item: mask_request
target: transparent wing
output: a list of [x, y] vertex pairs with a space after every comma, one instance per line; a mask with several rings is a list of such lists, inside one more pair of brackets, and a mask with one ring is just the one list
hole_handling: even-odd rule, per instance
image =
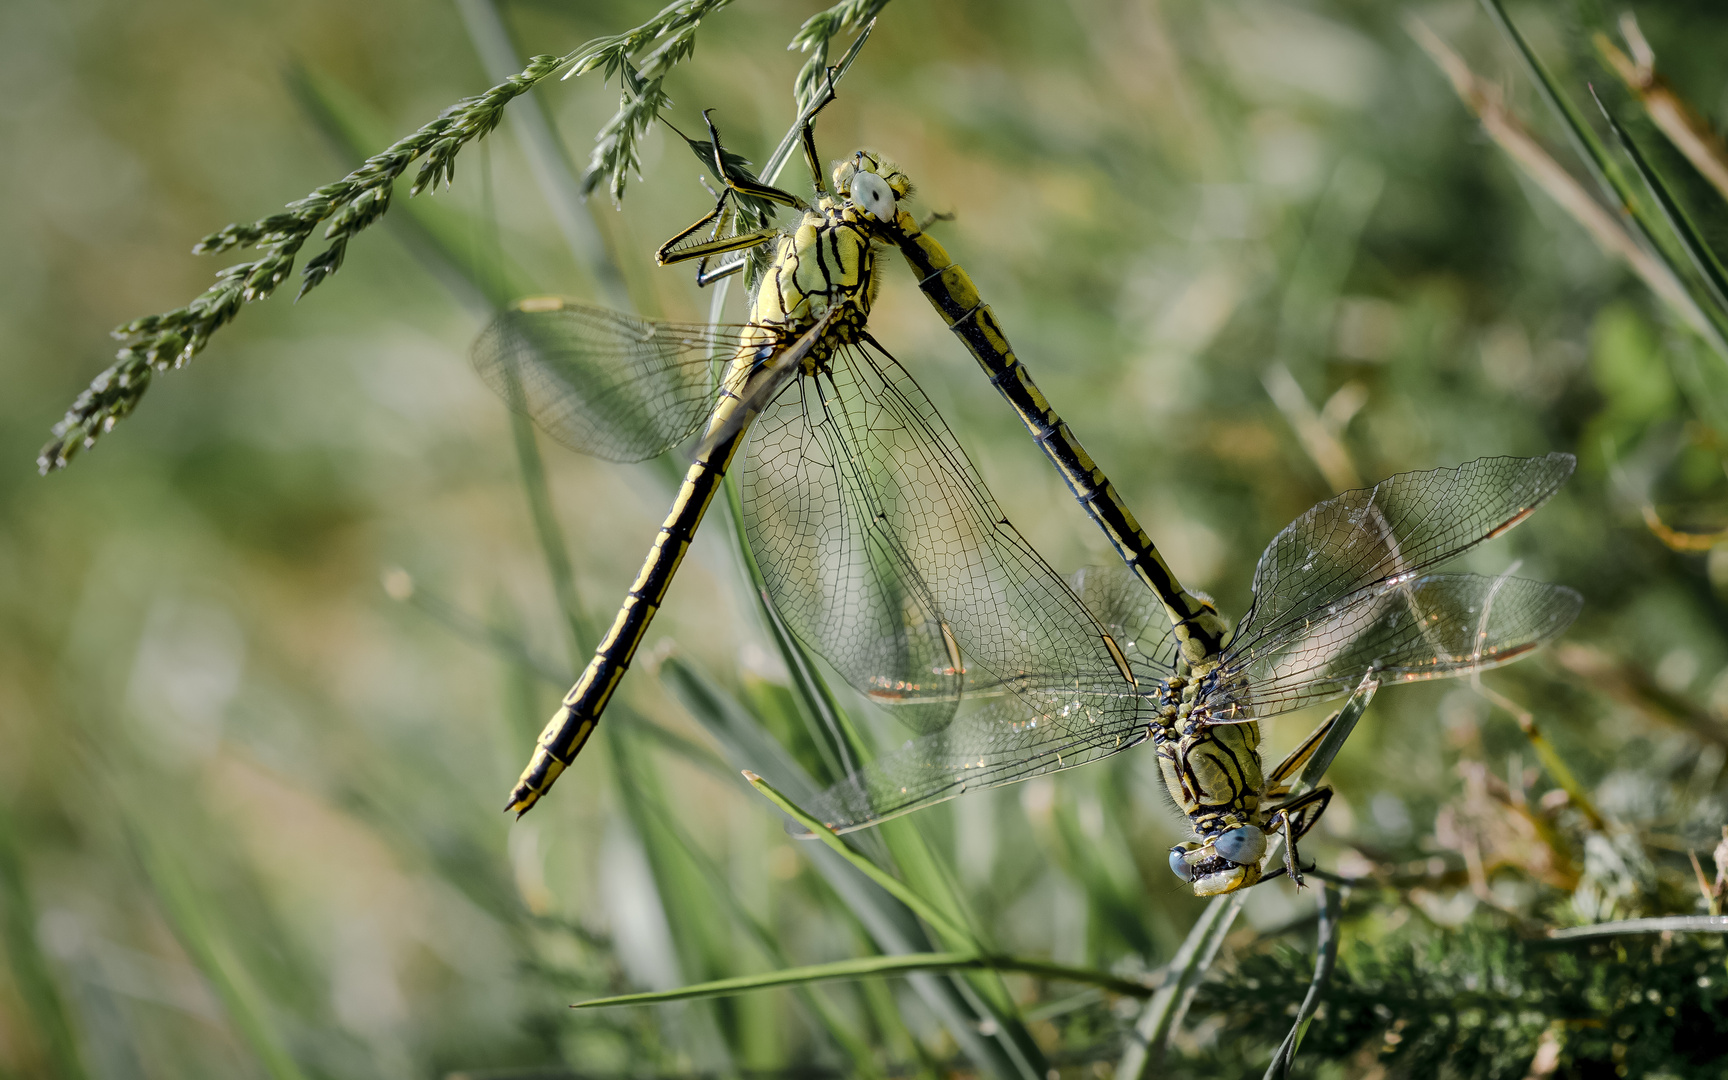
[[1071, 585], [1086, 606], [1099, 620], [1122, 648], [1136, 677], [1143, 686], [1163, 680], [1172, 673], [1178, 650], [1167, 611], [1149, 587], [1121, 562], [1108, 565], [1083, 567], [1070, 578]]
[[[846, 783], [853, 794], [831, 809], [836, 824], [859, 826], [951, 796], [955, 787], [1009, 782], [1079, 762], [1082, 746], [1114, 747], [1130, 735], [1139, 706], [1101, 624], [1006, 520], [930, 402], [893, 359], [853, 348], [836, 355], [830, 371], [806, 379], [767, 408], [752, 428], [742, 479], [747, 535], [780, 614], [799, 637], [832, 663], [853, 686], [879, 701], [900, 703], [894, 713], [921, 734], [911, 749], [889, 756]], [[983, 691], [1013, 695], [956, 721], [956, 708], [975, 683]]]
[[[1069, 578], [1069, 586], [1119, 646], [1141, 688], [1158, 684], [1173, 672], [1177, 648], [1167, 613], [1150, 589], [1122, 564], [1084, 567]], [[969, 699], [1024, 691], [1036, 684], [1024, 675], [1007, 684], [978, 666], [965, 670], [964, 694]], [[880, 690], [871, 695], [877, 703], [894, 708], [926, 703], [948, 691], [936, 686], [923, 693], [910, 686], [892, 691]], [[1138, 692], [1124, 681], [1112, 693], [1133, 694]]]
[[1368, 489], [1349, 491], [1315, 506], [1280, 532], [1263, 553], [1255, 572], [1253, 605], [1228, 649], [1255, 648], [1258, 639], [1283, 635], [1290, 624], [1378, 582], [1404, 575], [1415, 576], [1516, 525], [1548, 499], [1571, 474], [1576, 460], [1569, 454], [1557, 453], [1538, 458], [1485, 457], [1451, 469], [1398, 474]]
[[1247, 722], [1350, 693], [1369, 670], [1379, 673], [1381, 685], [1469, 674], [1514, 661], [1562, 633], [1578, 614], [1582, 601], [1578, 593], [1559, 585], [1516, 578], [1469, 575], [1433, 575], [1406, 581], [1376, 585], [1263, 639], [1243, 653], [1227, 654], [1220, 671], [1219, 688], [1202, 701], [1215, 723]]
[[849, 832], [957, 797], [967, 791], [1010, 784], [1055, 771], [1092, 762], [1145, 741], [1150, 733], [1145, 721], [1135, 722], [1127, 710], [1116, 712], [1097, 725], [1064, 723], [1062, 698], [1032, 691], [993, 700], [981, 708], [963, 712], [942, 730], [913, 739], [823, 793], [807, 807], [811, 814], [837, 832]]
[[739, 339], [740, 327], [657, 322], [557, 298], [533, 298], [501, 313], [475, 342], [471, 360], [483, 380], [513, 408], [531, 417], [547, 434], [575, 450], [615, 462], [639, 461], [658, 455], [692, 436], [715, 402], [711, 360], [730, 361]]

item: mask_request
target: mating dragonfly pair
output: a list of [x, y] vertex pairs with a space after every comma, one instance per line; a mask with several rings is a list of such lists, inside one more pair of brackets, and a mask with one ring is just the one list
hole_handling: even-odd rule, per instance
[[[1259, 760], [1259, 720], [1375, 685], [1472, 673], [1513, 660], [1564, 631], [1581, 604], [1572, 590], [1526, 580], [1430, 573], [1435, 566], [1516, 525], [1554, 493], [1574, 467], [1570, 455], [1481, 459], [1451, 470], [1404, 474], [1317, 505], [1277, 535], [1255, 570], [1252, 607], [1231, 636], [1212, 604], [1184, 590], [1105, 476], [1038, 390], [965, 273], [901, 205], [912, 189], [906, 175], [880, 156], [862, 150], [837, 165], [825, 185], [808, 118], [800, 133], [816, 191], [811, 201], [756, 181], [711, 133], [704, 161], [723, 184], [713, 211], [660, 249], [661, 264], [698, 260], [703, 283], [756, 262], [747, 322], [728, 326], [662, 323], [553, 298], [525, 300], [499, 317], [475, 345], [475, 364], [486, 381], [561, 443], [615, 462], [646, 460], [702, 434], [693, 462], [614, 624], [543, 733], [508, 805], [526, 813], [576, 757], [624, 675], [723, 476], [741, 450], [744, 531], [778, 613], [801, 641], [918, 735], [829, 789], [811, 812], [840, 833], [982, 788], [1021, 781], [1152, 742], [1169, 792], [1192, 823], [1195, 838], [1172, 849], [1171, 868], [1201, 896], [1229, 892], [1287, 871], [1300, 883], [1296, 844], [1325, 810], [1328, 788], [1286, 798], [1337, 713], [1268, 774]], [[1125, 562], [1064, 581], [1009, 523], [930, 400], [866, 328], [882, 270], [878, 251], [899, 249], [931, 302], [972, 353]], [[1262, 869], [1271, 836], [1285, 839], [1283, 868]], [[766, 224], [772, 206], [800, 212], [790, 230]], [[736, 256], [711, 274], [709, 259]]]

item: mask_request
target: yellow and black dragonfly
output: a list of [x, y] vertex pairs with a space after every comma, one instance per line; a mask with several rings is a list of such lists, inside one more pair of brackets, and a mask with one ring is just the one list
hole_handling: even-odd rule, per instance
[[[558, 299], [528, 300], [501, 317], [476, 344], [475, 359], [487, 381], [563, 443], [614, 461], [643, 460], [705, 431], [700, 451], [611, 631], [545, 731], [509, 805], [530, 808], [580, 750], [625, 671], [722, 476], [741, 448], [744, 530], [781, 618], [855, 687], [912, 727], [918, 737], [831, 789], [817, 811], [838, 832], [862, 827], [980, 788], [1019, 781], [1154, 741], [1170, 793], [1194, 824], [1195, 838], [1172, 851], [1171, 867], [1204, 896], [1263, 881], [1260, 862], [1273, 832], [1286, 839], [1286, 869], [1300, 880], [1295, 846], [1325, 808], [1328, 790], [1279, 801], [1337, 718], [1336, 713], [1269, 775], [1260, 767], [1258, 720], [1346, 693], [1360, 684], [1466, 674], [1510, 661], [1564, 630], [1579, 607], [1576, 593], [1542, 583], [1427, 573], [1433, 566], [1520, 522], [1570, 475], [1572, 458], [1484, 459], [1453, 470], [1407, 474], [1315, 506], [1269, 546], [1254, 580], [1255, 605], [1228, 643], [1215, 608], [1183, 591], [1111, 486], [1034, 386], [966, 275], [898, 204], [911, 189], [903, 173], [864, 151], [836, 167], [832, 194], [819, 184], [813, 204], [754, 182], [729, 163], [713, 137], [714, 172], [728, 183], [711, 214], [661, 249], [662, 262], [703, 259], [769, 243], [744, 326], [658, 323]], [[892, 243], [909, 259], [925, 290], [1124, 556], [1125, 565], [1064, 582], [1011, 526], [921, 389], [865, 329], [876, 286], [876, 246]], [[794, 231], [760, 229], [689, 244], [688, 237], [722, 217], [733, 194], [802, 209]], [[816, 160], [807, 125], [805, 157]]]
[[[711, 130], [706, 162], [724, 185], [713, 211], [660, 249], [661, 263], [698, 260], [704, 281], [745, 266], [741, 259], [708, 274], [708, 259], [747, 250], [761, 251], [745, 324], [720, 326], [652, 321], [556, 298], [527, 299], [499, 317], [474, 346], [475, 365], [487, 382], [561, 443], [613, 461], [652, 458], [703, 432], [696, 458], [611, 629], [544, 732], [507, 805], [520, 813], [531, 807], [579, 752], [627, 669], [726, 470], [748, 442], [742, 481], [747, 535], [781, 613], [793, 630], [861, 689], [879, 698], [918, 696], [904, 711], [932, 730], [947, 721], [963, 693], [969, 663], [1001, 680], [1028, 677], [1045, 683], [1107, 663], [1131, 686], [1127, 661], [1070, 590], [1006, 521], [929, 400], [865, 328], [878, 286], [877, 250], [891, 244], [903, 254], [928, 298], [980, 363], [1136, 575], [1157, 597], [1192, 661], [1216, 654], [1224, 627], [1210, 604], [1184, 591], [1112, 486], [1032, 382], [966, 273], [900, 204], [912, 190], [907, 176], [881, 156], [861, 150], [835, 167], [832, 190], [824, 183], [807, 116], [800, 137], [816, 190], [811, 201], [754, 180]], [[761, 207], [797, 209], [795, 226], [781, 231], [762, 223]], [[689, 239], [712, 224], [715, 237]]]
[[[1517, 525], [1553, 494], [1574, 469], [1570, 454], [1536, 458], [1483, 458], [1454, 468], [1402, 474], [1318, 504], [1281, 531], [1266, 548], [1254, 573], [1252, 605], [1218, 656], [1194, 664], [1184, 660], [1161, 605], [1120, 567], [1082, 571], [1074, 583], [1080, 600], [1116, 642], [1090, 669], [1011, 673], [992, 667], [971, 677], [965, 694], [981, 704], [922, 734], [831, 788], [810, 811], [839, 833], [854, 830], [979, 789], [1022, 781], [1152, 742], [1167, 789], [1194, 826], [1194, 838], [1171, 849], [1170, 866], [1199, 896], [1231, 892], [1285, 872], [1301, 883], [1296, 844], [1319, 818], [1332, 794], [1326, 787], [1286, 800], [1293, 781], [1340, 716], [1335, 712], [1270, 773], [1261, 768], [1259, 721], [1377, 685], [1471, 674], [1515, 660], [1560, 634], [1578, 613], [1582, 598], [1569, 588], [1524, 579], [1431, 572], [1436, 566]], [[1275, 835], [1285, 839], [1285, 866], [1265, 874], [1261, 864]], [[1079, 630], [1058, 652], [1066, 659], [1082, 656], [1091, 641]], [[1127, 655], [1133, 685], [1129, 688], [1106, 653]], [[1010, 639], [1020, 628], [1006, 621], [998, 632]]]

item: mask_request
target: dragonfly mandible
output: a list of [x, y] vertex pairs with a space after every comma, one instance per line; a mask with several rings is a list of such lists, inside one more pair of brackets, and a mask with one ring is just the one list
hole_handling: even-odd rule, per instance
[[[702, 445], [613, 625], [541, 737], [507, 807], [524, 813], [545, 793], [584, 745], [626, 671], [727, 468], [748, 437], [744, 483], [747, 536], [791, 628], [868, 694], [915, 694], [927, 728], [945, 723], [960, 698], [968, 657], [998, 676], [1049, 678], [1105, 661], [1131, 686], [1127, 663], [1081, 603], [1007, 522], [935, 409], [903, 369], [865, 330], [878, 285], [877, 249], [891, 244], [904, 254], [926, 295], [980, 363], [1135, 575], [1158, 599], [1188, 660], [1216, 655], [1224, 626], [1210, 603], [1185, 592], [1111, 484], [1037, 389], [966, 273], [900, 204], [912, 191], [908, 177], [885, 158], [862, 149], [838, 164], [827, 189], [808, 119], [800, 132], [816, 193], [811, 201], [754, 180], [724, 148], [710, 123], [710, 168], [723, 182], [714, 210], [660, 248], [661, 263], [699, 260], [700, 281], [743, 267], [743, 260], [708, 274], [708, 259], [749, 249], [771, 249], [756, 278], [746, 323], [732, 327], [655, 322], [555, 298], [529, 299], [501, 315], [475, 344], [475, 364], [486, 381], [561, 443], [610, 460], [632, 461], [658, 455], [704, 429]], [[753, 207], [788, 206], [802, 215], [790, 231], [762, 225], [699, 242], [689, 238]], [[1009, 648], [995, 607], [1015, 607], [1028, 634]], [[710, 371], [724, 360], [716, 395]]]
[[[1193, 664], [1183, 659], [1161, 606], [1121, 567], [1087, 569], [1073, 583], [1080, 599], [1128, 658], [1135, 686], [1126, 687], [1110, 661], [1051, 680], [1032, 671], [971, 680], [967, 695], [984, 703], [868, 765], [826, 792], [810, 810], [837, 833], [858, 829], [982, 788], [1018, 782], [1152, 742], [1169, 795], [1192, 824], [1194, 836], [1171, 850], [1170, 868], [1201, 897], [1230, 892], [1287, 872], [1300, 884], [1297, 844], [1319, 819], [1332, 795], [1324, 786], [1286, 801], [1294, 777], [1339, 716], [1330, 716], [1269, 774], [1262, 770], [1260, 720], [1351, 693], [1364, 683], [1386, 684], [1471, 674], [1518, 659], [1563, 632], [1581, 607], [1579, 594], [1565, 587], [1517, 578], [1429, 572], [1436, 566], [1518, 525], [1557, 490], [1574, 468], [1572, 455], [1556, 453], [1537, 458], [1482, 458], [1451, 469], [1406, 473], [1320, 503], [1283, 529], [1264, 550], [1253, 577], [1253, 604], [1218, 656]], [[1266, 874], [1261, 864], [1274, 834], [1285, 839], [1284, 866]], [[1067, 656], [1082, 654], [1088, 641], [1062, 641]]]

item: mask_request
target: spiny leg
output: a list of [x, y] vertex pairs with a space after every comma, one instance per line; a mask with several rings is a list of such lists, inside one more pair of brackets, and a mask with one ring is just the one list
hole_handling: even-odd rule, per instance
[[[658, 265], [670, 265], [699, 258], [698, 283], [705, 284], [736, 272], [743, 264], [728, 264], [713, 274], [707, 274], [706, 262], [714, 256], [747, 249], [769, 242], [779, 235], [779, 230], [764, 221], [758, 228], [730, 236], [721, 236], [728, 200], [732, 199], [735, 212], [741, 219], [744, 211], [738, 200], [746, 197], [799, 210], [807, 209], [808, 204], [794, 194], [760, 182], [741, 169], [730, 166], [709, 109], [702, 114], [710, 132], [710, 160], [706, 163], [725, 187], [717, 196], [713, 210], [663, 244], [655, 254]], [[714, 231], [708, 241], [685, 245], [686, 240], [710, 225], [714, 224]]]
[[813, 131], [814, 119], [830, 104], [836, 100], [835, 79], [838, 68], [830, 64], [826, 69], [824, 87], [809, 116], [801, 125], [800, 136], [803, 151], [812, 179], [816, 196], [821, 197], [828, 193], [820, 156], [817, 151]]
[[1312, 829], [1326, 809], [1334, 793], [1329, 787], [1319, 787], [1271, 809], [1271, 827], [1283, 832], [1285, 840], [1285, 870], [1299, 888], [1304, 884], [1299, 865], [1298, 842]]

